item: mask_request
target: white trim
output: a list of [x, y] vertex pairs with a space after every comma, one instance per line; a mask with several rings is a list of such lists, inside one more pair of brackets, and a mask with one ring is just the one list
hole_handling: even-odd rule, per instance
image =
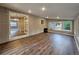
[[20, 35], [22, 36], [18, 36], [10, 38], [9, 37], [9, 41], [11, 41], [19, 39], [30, 36], [28, 35]]
[[36, 35], [44, 32], [42, 30], [41, 32], [33, 33], [28, 36], [31, 36]]
[[78, 36], [77, 38], [75, 34], [74, 37], [76, 44], [76, 45], [79, 53], [79, 45], [78, 42], [79, 44], [78, 39], [79, 39]]
[[59, 33], [71, 36], [74, 36], [74, 34], [72, 34], [64, 33], [64, 31], [60, 32], [56, 31], [48, 31], [54, 33]]
[[75, 36], [72, 34], [62, 33], [63, 34], [71, 36]]

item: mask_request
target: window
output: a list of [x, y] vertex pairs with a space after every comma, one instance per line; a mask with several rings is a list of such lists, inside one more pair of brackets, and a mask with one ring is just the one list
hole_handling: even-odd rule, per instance
[[48, 24], [48, 28], [52, 30], [56, 30], [65, 31], [72, 31], [72, 21], [55, 21], [53, 22], [49, 22]]
[[62, 30], [62, 22], [56, 22], [55, 30]]
[[67, 31], [71, 31], [72, 25], [72, 21], [64, 21], [63, 24], [63, 29]]
[[10, 36], [14, 36], [18, 31], [19, 30], [18, 27], [18, 21], [17, 21], [13, 19], [11, 20], [10, 21]]

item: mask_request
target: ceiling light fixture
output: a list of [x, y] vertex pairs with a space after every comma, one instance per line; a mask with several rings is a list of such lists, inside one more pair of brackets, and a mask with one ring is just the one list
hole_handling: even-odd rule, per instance
[[32, 13], [32, 12], [29, 8], [28, 13]]
[[60, 17], [58, 16], [55, 18], [60, 19]]
[[45, 17], [45, 18], [49, 18], [47, 17], [49, 16]]
[[43, 5], [42, 10], [43, 11], [47, 10], [46, 9]]

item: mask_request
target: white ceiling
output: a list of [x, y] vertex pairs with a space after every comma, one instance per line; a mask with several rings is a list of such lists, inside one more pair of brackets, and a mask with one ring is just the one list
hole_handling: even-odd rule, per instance
[[[32, 14], [43, 17], [46, 17], [47, 16], [52, 19], [56, 19], [57, 16], [60, 16], [61, 19], [73, 19], [79, 12], [79, 4], [77, 3], [62, 3], [64, 4], [60, 3], [8, 3], [4, 4], [0, 4], [3, 6], [16, 10], [20, 11], [25, 12], [27, 13], [30, 8], [32, 10]], [[46, 7], [46, 10], [44, 12], [40, 9], [44, 6]]]

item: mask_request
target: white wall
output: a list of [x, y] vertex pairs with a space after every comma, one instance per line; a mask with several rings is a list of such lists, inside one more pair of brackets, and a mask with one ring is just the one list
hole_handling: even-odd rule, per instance
[[74, 36], [76, 43], [78, 49], [79, 51], [79, 15], [74, 21]]
[[5, 42], [9, 40], [8, 37], [9, 39], [9, 13], [7, 9], [2, 7], [0, 7], [0, 43], [1, 43]]
[[[30, 36], [33, 35], [43, 32], [43, 30], [46, 26], [46, 20], [42, 18], [34, 16], [29, 15], [29, 34]], [[44, 24], [41, 24], [41, 20], [44, 20]]]
[[79, 36], [79, 16], [75, 19], [74, 24], [74, 34], [77, 36]]

